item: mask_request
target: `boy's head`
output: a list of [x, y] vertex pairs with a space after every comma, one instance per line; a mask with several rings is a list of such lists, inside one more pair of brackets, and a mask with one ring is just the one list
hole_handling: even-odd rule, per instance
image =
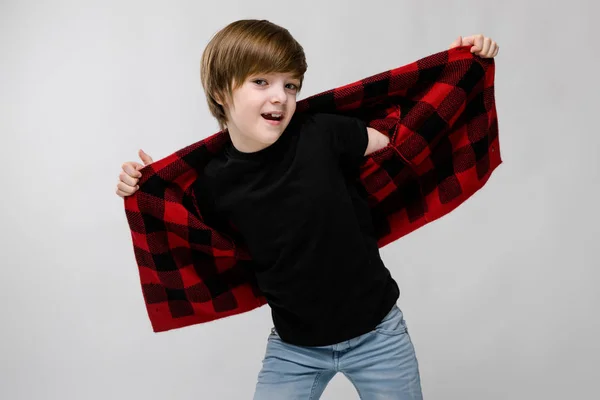
[[[211, 113], [215, 116], [221, 129], [227, 128], [234, 143], [240, 150], [248, 152], [256, 151], [271, 144], [278, 139], [289, 123], [295, 110], [296, 96], [301, 88], [307, 67], [305, 56], [302, 46], [295, 40], [287, 30], [266, 20], [240, 20], [230, 24], [215, 34], [203, 52], [201, 66], [201, 79]], [[273, 116], [263, 115], [272, 112], [282, 112], [284, 116], [278, 121], [272, 121]]]

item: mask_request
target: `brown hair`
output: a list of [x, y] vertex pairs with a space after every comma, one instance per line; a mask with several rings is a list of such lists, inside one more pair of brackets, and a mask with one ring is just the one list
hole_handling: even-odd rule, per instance
[[288, 30], [266, 20], [239, 20], [230, 24], [215, 34], [203, 52], [201, 64], [201, 80], [206, 96], [210, 112], [217, 120], [221, 129], [225, 129], [226, 117], [224, 109], [218, 102], [230, 103], [233, 90], [241, 86], [247, 77], [259, 73], [270, 73], [275, 72], [290, 73], [300, 80], [300, 91], [307, 66], [303, 47], [292, 37]]

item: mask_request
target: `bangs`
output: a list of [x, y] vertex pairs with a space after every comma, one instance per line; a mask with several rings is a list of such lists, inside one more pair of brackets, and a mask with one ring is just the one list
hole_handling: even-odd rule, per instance
[[241, 55], [238, 59], [239, 63], [234, 75], [234, 80], [239, 83], [243, 82], [247, 77], [262, 73], [290, 73], [295, 79], [301, 79], [305, 73], [307, 68], [303, 49], [294, 42], [290, 42], [288, 38], [281, 32], [276, 32], [267, 36], [262, 36], [240, 43], [240, 49], [232, 49], [234, 53]]

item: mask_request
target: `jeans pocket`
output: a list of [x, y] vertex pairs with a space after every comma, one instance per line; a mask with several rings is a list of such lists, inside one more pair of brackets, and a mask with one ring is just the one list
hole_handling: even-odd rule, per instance
[[380, 323], [378, 324], [374, 330], [375, 332], [383, 335], [392, 336], [399, 335], [403, 334], [407, 332], [407, 327], [403, 315], [402, 311], [395, 305], [392, 309]]

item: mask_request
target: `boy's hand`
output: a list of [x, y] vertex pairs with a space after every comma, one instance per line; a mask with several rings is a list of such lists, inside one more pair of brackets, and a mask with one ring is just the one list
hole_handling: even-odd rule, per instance
[[122, 166], [123, 171], [119, 175], [119, 180], [116, 191], [117, 195], [123, 198], [134, 194], [139, 188], [137, 184], [142, 174], [138, 171], [145, 166], [153, 162], [152, 158], [142, 150], [140, 148], [138, 154], [144, 164], [142, 164], [135, 162], [125, 162]]
[[483, 58], [490, 58], [495, 57], [498, 53], [499, 47], [495, 41], [488, 37], [483, 36], [482, 34], [475, 35], [466, 37], [459, 36], [450, 46], [450, 50], [455, 47], [472, 45], [471, 53], [475, 54]]
[[367, 127], [368, 139], [368, 144], [364, 156], [369, 155], [384, 148], [388, 145], [390, 141], [388, 136], [371, 127]]

